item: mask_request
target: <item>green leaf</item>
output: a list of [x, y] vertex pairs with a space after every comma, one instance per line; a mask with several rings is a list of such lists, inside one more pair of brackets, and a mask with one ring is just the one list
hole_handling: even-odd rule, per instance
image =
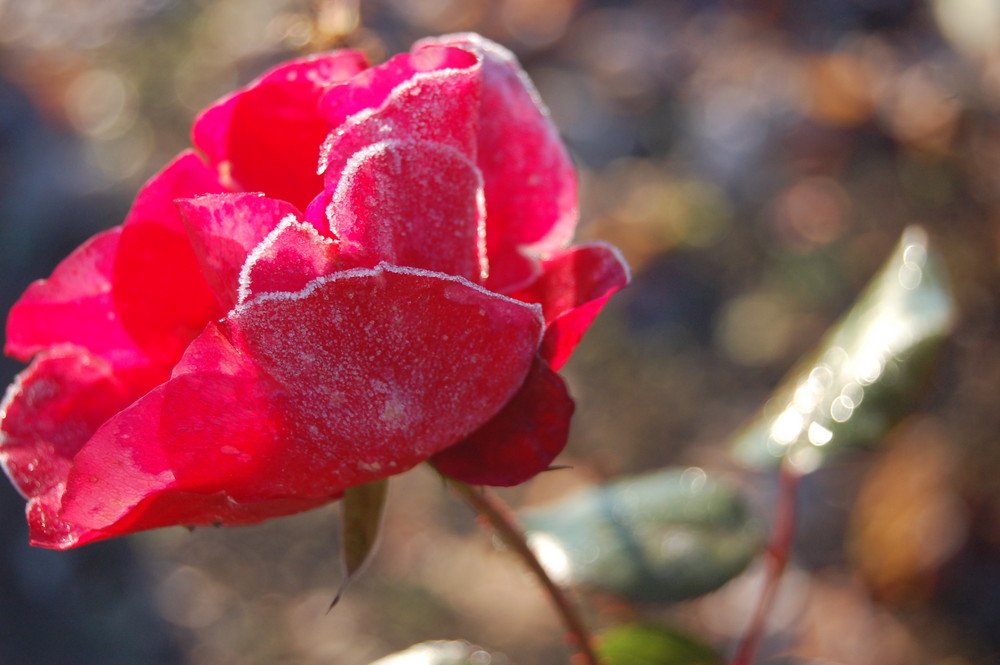
[[599, 636], [597, 652], [604, 665], [715, 665], [723, 662], [722, 658], [710, 647], [668, 627], [650, 623], [620, 625]]
[[403, 651], [391, 654], [369, 664], [371, 665], [489, 665], [496, 660], [490, 653], [476, 646], [463, 641], [431, 641], [417, 644]]
[[623, 595], [639, 601], [670, 602], [697, 596], [717, 588], [740, 572], [757, 552], [762, 541], [759, 523], [750, 520], [734, 489], [697, 468], [666, 470], [580, 491], [551, 506], [522, 511], [521, 521], [528, 533], [528, 541], [550, 575], [558, 582], [574, 583]]
[[941, 261], [922, 228], [911, 227], [905, 231], [897, 248], [849, 311], [833, 326], [815, 352], [791, 371], [752, 423], [735, 437], [732, 450], [737, 459], [753, 467], [763, 469], [775, 468], [785, 456], [799, 473], [807, 473], [821, 466], [831, 455], [849, 447], [869, 446], [877, 442], [896, 421], [908, 412], [924, 384], [937, 352], [952, 326], [956, 306]]
[[342, 509], [342, 561], [345, 571], [340, 587], [330, 606], [331, 610], [336, 605], [347, 586], [364, 568], [374, 550], [380, 530], [383, 512], [388, 491], [388, 479], [382, 479], [347, 489], [341, 501]]

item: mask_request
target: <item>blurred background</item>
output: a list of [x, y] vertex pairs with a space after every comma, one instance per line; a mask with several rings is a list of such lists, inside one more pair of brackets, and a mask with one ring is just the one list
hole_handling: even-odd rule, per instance
[[[945, 256], [961, 317], [919, 406], [873, 450], [846, 455], [805, 480], [797, 544], [760, 661], [812, 658], [848, 665], [1000, 663], [1000, 274], [1000, 5], [993, 0], [614, 0], [0, 0], [0, 310], [87, 237], [121, 221], [138, 186], [188, 144], [188, 128], [198, 110], [289, 56], [339, 46], [361, 48], [377, 63], [427, 35], [472, 29], [513, 49], [531, 75], [576, 160], [581, 178], [581, 236], [616, 243], [633, 267], [634, 283], [613, 299], [565, 371], [579, 405], [569, 446], [559, 462], [574, 466], [501, 494], [515, 506], [540, 504], [579, 485], [671, 465], [695, 465], [726, 471], [751, 486], [752, 508], [767, 520], [769, 494], [728, 462], [725, 441], [758, 410], [788, 369], [850, 304], [910, 223], [922, 224]], [[425, 468], [393, 481], [382, 545], [371, 568], [328, 616], [325, 612], [340, 579], [335, 507], [250, 528], [207, 530], [168, 529], [61, 553], [28, 548], [22, 498], [0, 482], [0, 664], [362, 665], [421, 640], [464, 638], [505, 653], [512, 664], [567, 662], [561, 631], [538, 588], [515, 559], [495, 549], [468, 509]], [[737, 641], [759, 592], [760, 565], [707, 597], [674, 605], [636, 607], [609, 596], [584, 596], [589, 621], [599, 627], [641, 615], [666, 619], [725, 651]], [[0, 383], [7, 384], [21, 366], [3, 358]]]

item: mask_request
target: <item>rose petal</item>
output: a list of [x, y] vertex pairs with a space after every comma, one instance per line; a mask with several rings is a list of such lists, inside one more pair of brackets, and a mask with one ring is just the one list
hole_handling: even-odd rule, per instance
[[286, 218], [254, 249], [241, 270], [239, 286], [239, 302], [242, 303], [255, 296], [265, 293], [299, 291], [316, 278], [342, 270], [359, 267], [361, 263], [353, 257], [341, 253], [340, 243], [333, 239], [320, 235], [312, 225], [298, 222], [293, 218]]
[[[231, 340], [213, 323], [191, 345], [170, 380], [106, 422], [75, 457], [60, 517], [78, 529], [105, 533], [166, 525], [182, 510], [187, 523], [227, 521], [214, 502], [204, 516], [167, 498], [176, 495], [224, 495], [237, 504], [277, 500], [327, 501], [347, 487], [402, 472], [469, 434], [499, 411], [524, 382], [543, 324], [539, 309], [483, 290], [461, 279], [384, 265], [374, 270], [358, 269], [319, 279], [298, 295], [260, 296], [230, 314]], [[166, 505], [164, 515], [155, 514], [151, 506]]]
[[561, 378], [542, 361], [537, 359], [520, 390], [494, 418], [461, 442], [434, 456], [431, 462], [445, 475], [469, 484], [500, 486], [512, 486], [522, 483], [546, 469], [565, 446], [574, 405]]
[[82, 353], [77, 349], [66, 348], [41, 355], [22, 373], [8, 389], [0, 408], [0, 462], [13, 482], [24, 495], [30, 498], [40, 496], [64, 482], [71, 462], [78, 450], [103, 422], [131, 400], [128, 389], [114, 376], [113, 368], [101, 359]]
[[355, 154], [346, 166], [328, 209], [331, 230], [353, 255], [369, 258], [368, 266], [380, 261], [456, 275], [478, 283], [488, 271], [485, 262], [484, 214], [482, 207], [482, 181], [474, 164], [454, 148], [438, 143], [390, 140], [380, 142]]
[[128, 334], [147, 355], [158, 363], [169, 366], [174, 364], [190, 341], [200, 332], [206, 322], [224, 313], [202, 273], [199, 263], [175, 204], [176, 199], [191, 198], [208, 193], [220, 193], [222, 188], [212, 171], [191, 151], [182, 154], [159, 174], [149, 181], [140, 192], [123, 226], [113, 270], [112, 301]]
[[388, 139], [423, 140], [451, 146], [471, 159], [475, 159], [477, 118], [480, 91], [479, 66], [473, 55], [459, 49], [431, 47], [395, 57], [386, 63], [342, 84], [330, 88], [323, 98], [322, 109], [331, 125], [337, 128], [327, 138], [321, 151], [320, 172], [326, 174], [326, 190], [335, 189], [348, 160], [356, 153], [375, 143]]
[[221, 100], [201, 114], [195, 121], [192, 133], [193, 142], [225, 176], [230, 176], [243, 190], [264, 192], [269, 196], [285, 200], [302, 209], [322, 190], [322, 180], [316, 173], [320, 147], [329, 131], [329, 126], [318, 112], [318, 101], [327, 85], [345, 80], [364, 70], [367, 64], [362, 53], [350, 50], [339, 50], [289, 62], [274, 69], [241, 90]]
[[[134, 399], [134, 392], [116, 377], [111, 365], [99, 358], [82, 353], [79, 349], [64, 347], [38, 356], [10, 387], [0, 407], [0, 463], [14, 484], [28, 500], [28, 515], [54, 514], [58, 508], [73, 459], [81, 447], [105, 420]], [[70, 534], [57, 518], [32, 526], [32, 538], [55, 547]]]
[[7, 339], [5, 352], [25, 362], [38, 352], [63, 344], [76, 345], [122, 369], [140, 367], [149, 364], [149, 359], [126, 332], [113, 306], [111, 294], [114, 259], [122, 229], [116, 227], [92, 237], [58, 265], [49, 279], [37, 281], [31, 284], [10, 312], [7, 323]]
[[542, 263], [542, 273], [532, 284], [510, 295], [526, 302], [536, 302], [542, 305], [547, 325], [546, 333], [540, 353], [556, 371], [561, 368], [573, 351], [585, 332], [611, 295], [626, 285], [630, 278], [627, 265], [615, 247], [598, 242], [575, 246]]
[[[356, 269], [317, 279], [299, 294], [260, 296], [237, 309], [229, 318], [236, 345], [286, 391], [298, 442], [315, 440], [301, 448], [290, 442], [283, 466], [298, 491], [309, 495], [315, 482], [343, 488], [401, 472], [466, 436], [495, 414], [520, 386], [534, 356], [541, 323], [539, 312], [516, 301], [486, 291], [460, 278], [382, 264], [374, 270]], [[270, 475], [267, 483], [281, 482]]]
[[577, 179], [571, 160], [537, 92], [511, 52], [496, 43], [473, 34], [461, 34], [419, 41], [415, 49], [431, 45], [462, 47], [481, 57], [483, 82], [479, 117], [477, 162], [484, 176], [487, 219], [487, 242], [491, 272], [487, 287], [502, 292], [532, 278], [532, 266], [526, 255], [546, 256], [565, 246], [571, 239], [577, 219]]
[[258, 194], [213, 194], [192, 199], [180, 200], [177, 204], [204, 277], [224, 310], [229, 310], [236, 304], [240, 272], [249, 255], [258, 244], [285, 218], [302, 219], [300, 212], [290, 204]]
[[[62, 549], [131, 532], [171, 525], [246, 524], [315, 507], [337, 497], [300, 497], [294, 491], [286, 496], [258, 496], [242, 502], [232, 490], [249, 474], [265, 474], [281, 460], [276, 458], [275, 429], [281, 429], [282, 411], [271, 400], [273, 383], [262, 382], [254, 367], [234, 349], [215, 324], [210, 324], [203, 335], [193, 342], [171, 379], [107, 421], [76, 455], [59, 503], [43, 505], [29, 515], [34, 543]], [[186, 446], [211, 449], [225, 466], [193, 467], [183, 465], [184, 457], [195, 455]], [[230, 441], [247, 448], [260, 447], [265, 454], [257, 458], [235, 453]], [[210, 418], [205, 415], [205, 396], [211, 394], [216, 411]]]

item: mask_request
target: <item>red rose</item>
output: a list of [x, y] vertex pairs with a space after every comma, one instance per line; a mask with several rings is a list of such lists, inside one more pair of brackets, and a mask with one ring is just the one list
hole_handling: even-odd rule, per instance
[[606, 299], [627, 281], [627, 270], [614, 249], [599, 243], [566, 248], [576, 221], [576, 183], [571, 163], [528, 79], [508, 51], [473, 34], [431, 39], [378, 67], [368, 68], [358, 52], [341, 51], [288, 62], [202, 113], [192, 129], [196, 151], [184, 152], [142, 188], [124, 223], [87, 241], [45, 279], [32, 284], [9, 314], [6, 353], [32, 363], [11, 386], [0, 408], [0, 462], [25, 497], [33, 544], [62, 549], [135, 531], [169, 525], [244, 524], [308, 509], [338, 498], [347, 487], [397, 474], [427, 459], [448, 476], [473, 484], [519, 484], [548, 466], [564, 445], [573, 404], [556, 373]]

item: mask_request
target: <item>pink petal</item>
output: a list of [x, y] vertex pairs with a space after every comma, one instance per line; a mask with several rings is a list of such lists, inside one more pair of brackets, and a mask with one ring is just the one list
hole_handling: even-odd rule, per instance
[[536, 302], [542, 304], [547, 326], [541, 354], [556, 371], [566, 362], [585, 332], [611, 295], [625, 286], [630, 278], [627, 265], [617, 250], [608, 244], [598, 242], [575, 246], [542, 263], [542, 273], [532, 284], [510, 295], [526, 302]]
[[258, 194], [212, 194], [176, 202], [178, 206], [203, 275], [224, 310], [229, 310], [236, 304], [240, 272], [250, 253], [284, 218], [301, 219], [299, 211], [290, 204]]
[[347, 164], [328, 209], [331, 230], [351, 253], [368, 258], [370, 266], [380, 261], [455, 275], [477, 282], [486, 274], [481, 178], [474, 164], [455, 149], [439, 143], [391, 140], [378, 143], [355, 154]]
[[502, 292], [531, 278], [531, 263], [525, 259], [525, 254], [545, 257], [565, 246], [571, 239], [577, 219], [577, 181], [572, 163], [537, 92], [512, 53], [498, 44], [473, 34], [463, 34], [419, 41], [415, 50], [429, 45], [463, 47], [481, 58], [483, 83], [479, 117], [478, 164], [484, 176], [488, 226], [487, 240], [491, 270], [489, 288]]
[[[0, 463], [16, 486], [29, 500], [28, 513], [51, 514], [57, 510], [74, 457], [81, 447], [103, 422], [134, 399], [134, 391], [117, 379], [111, 365], [98, 358], [81, 353], [76, 349], [66, 347], [39, 356], [11, 385], [0, 407]], [[61, 542], [68, 534], [57, 519], [33, 527], [32, 537], [41, 541]]]
[[[247, 475], [266, 476], [282, 461], [274, 457], [275, 432], [284, 417], [272, 401], [273, 383], [261, 380], [254, 367], [234, 349], [215, 324], [210, 324], [203, 335], [193, 342], [171, 379], [107, 421], [76, 455], [59, 502], [40, 506], [29, 514], [34, 544], [63, 549], [136, 531], [172, 525], [249, 524], [271, 517], [299, 512], [332, 500], [336, 495], [322, 497], [280, 496], [276, 492], [242, 501], [237, 494]], [[203, 448], [216, 457], [213, 465], [199, 467], [186, 464]], [[206, 412], [206, 396], [210, 396], [216, 411]], [[248, 456], [245, 450], [260, 447], [260, 455]], [[230, 441], [244, 448], [240, 452], [230, 446]]]
[[470, 484], [500, 486], [512, 486], [524, 482], [546, 469], [565, 446], [574, 405], [561, 378], [541, 360], [536, 360], [522, 387], [506, 406], [490, 421], [461, 442], [432, 457], [432, 463], [445, 475]]
[[460, 278], [382, 264], [374, 270], [356, 269], [317, 279], [298, 294], [260, 296], [237, 309], [230, 319], [235, 345], [281, 386], [288, 399], [289, 421], [298, 432], [282, 466], [290, 484], [306, 495], [331, 488], [340, 489], [401, 472], [469, 434], [496, 413], [519, 388], [534, 356], [541, 324], [540, 313], [519, 302], [486, 291]]
[[475, 57], [461, 50], [433, 47], [397, 56], [389, 61], [327, 91], [322, 102], [323, 111], [335, 131], [329, 135], [322, 148], [320, 171], [326, 173], [328, 191], [335, 189], [348, 160], [357, 152], [383, 140], [392, 139], [431, 141], [451, 146], [471, 159], [475, 158], [477, 117], [480, 90], [479, 67]]
[[[80, 532], [120, 533], [174, 523], [243, 522], [275, 515], [274, 501], [298, 510], [336, 498], [347, 487], [402, 472], [469, 434], [497, 413], [523, 383], [541, 332], [541, 313], [534, 307], [487, 292], [461, 279], [383, 265], [375, 270], [356, 269], [316, 280], [300, 294], [261, 296], [236, 309], [229, 317], [230, 339], [213, 323], [193, 342], [168, 381], [105, 423], [75, 457], [58, 517]], [[259, 517], [249, 506], [264, 506]]]
[[31, 284], [10, 312], [7, 324], [6, 353], [25, 361], [38, 352], [63, 344], [77, 345], [120, 368], [133, 368], [149, 364], [149, 359], [127, 333], [113, 306], [111, 294], [114, 258], [118, 248], [122, 228], [116, 227], [92, 237], [60, 263], [49, 279], [37, 281]]
[[240, 275], [239, 298], [240, 303], [263, 293], [299, 291], [316, 278], [342, 270], [359, 267], [360, 263], [353, 256], [342, 254], [339, 242], [319, 234], [312, 225], [298, 222], [287, 217], [257, 246], [244, 265]]
[[244, 190], [261, 191], [272, 197], [287, 200], [302, 210], [322, 189], [322, 181], [316, 172], [320, 146], [331, 128], [318, 112], [318, 102], [326, 86], [347, 79], [364, 70], [367, 64], [363, 54], [348, 49], [292, 61], [275, 68], [243, 89], [221, 100], [205, 111], [196, 119], [192, 133], [193, 142], [225, 176], [229, 177]]
[[174, 200], [221, 192], [222, 188], [213, 172], [193, 152], [185, 152], [144, 186], [140, 192], [123, 226], [113, 270], [112, 301], [127, 333], [147, 355], [159, 364], [172, 366], [190, 341], [199, 333], [206, 323], [224, 313], [203, 274]]
[[475, 60], [461, 50], [442, 47], [428, 47], [421, 50], [395, 56], [385, 63], [367, 70], [355, 76], [347, 83], [332, 87], [332, 91], [323, 98], [322, 110], [329, 124], [335, 127], [341, 125], [358, 112], [378, 108], [393, 94], [396, 86], [420, 74], [451, 69], [463, 69], [475, 64]]

